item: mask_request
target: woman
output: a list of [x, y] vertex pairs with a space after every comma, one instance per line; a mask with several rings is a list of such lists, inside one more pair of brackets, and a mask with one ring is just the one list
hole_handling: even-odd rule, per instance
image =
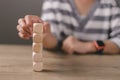
[[[63, 50], [69, 54], [76, 52], [80, 54], [94, 53], [98, 53], [102, 54], [104, 53], [111, 54], [115, 54], [120, 53], [120, 10], [115, 1], [116, 0], [45, 0], [43, 4], [43, 11], [42, 16], [40, 19], [38, 16], [32, 15], [28, 15], [23, 18], [21, 18], [18, 20], [18, 24], [17, 28], [19, 32], [19, 36], [24, 39], [28, 39], [31, 37], [32, 31], [32, 27], [33, 23], [39, 22], [44, 24], [44, 40], [43, 44], [44, 48], [51, 49], [61, 48]], [[51, 27], [51, 31], [50, 29]]]

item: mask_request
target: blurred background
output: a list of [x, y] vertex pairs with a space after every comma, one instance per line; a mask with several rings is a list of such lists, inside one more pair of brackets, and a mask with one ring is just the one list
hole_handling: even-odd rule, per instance
[[[43, 0], [0, 0], [0, 11], [1, 9], [0, 14], [0, 44], [31, 44], [32, 42], [32, 40], [23, 40], [20, 38], [18, 36], [17, 32], [16, 27], [18, 20], [18, 19], [23, 17], [27, 14], [37, 15], [40, 16], [41, 14], [41, 9]], [[120, 3], [120, 0], [115, 0], [119, 2], [116, 3]]]
[[16, 27], [18, 20], [18, 19], [23, 17], [27, 14], [37, 15], [40, 16], [41, 14], [40, 15], [41, 11], [41, 8], [43, 0], [1, 0], [0, 3], [0, 11], [1, 9], [0, 14], [0, 44], [31, 44], [32, 41], [30, 40], [23, 40], [19, 38], [17, 32]]

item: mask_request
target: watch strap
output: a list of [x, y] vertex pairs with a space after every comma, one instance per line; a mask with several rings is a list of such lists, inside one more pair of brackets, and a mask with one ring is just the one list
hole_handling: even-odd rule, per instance
[[99, 40], [95, 40], [97, 41], [94, 41], [94, 44], [97, 50], [96, 53], [99, 54], [103, 54], [104, 49], [105, 45], [103, 41]]

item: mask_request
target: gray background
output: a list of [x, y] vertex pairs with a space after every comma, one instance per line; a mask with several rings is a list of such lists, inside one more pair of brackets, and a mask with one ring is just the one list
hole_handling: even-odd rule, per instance
[[[41, 8], [43, 0], [0, 0], [0, 44], [31, 44], [32, 41], [30, 40], [23, 40], [19, 38], [17, 32], [16, 28], [17, 22], [18, 19], [25, 16], [27, 14], [31, 14], [40, 16], [41, 10]], [[116, 1], [120, 2], [120, 0], [118, 0]]]
[[42, 3], [44, 1], [40, 0], [0, 0], [0, 44], [31, 44], [31, 40], [23, 40], [19, 38], [17, 32], [16, 28], [17, 22], [18, 19], [25, 16], [27, 14], [31, 14], [40, 16], [41, 9]]

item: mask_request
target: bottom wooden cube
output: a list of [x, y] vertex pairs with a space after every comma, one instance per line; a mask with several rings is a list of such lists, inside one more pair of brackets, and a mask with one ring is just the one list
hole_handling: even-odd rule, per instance
[[43, 62], [33, 62], [33, 69], [36, 73], [37, 72], [43, 71]]

